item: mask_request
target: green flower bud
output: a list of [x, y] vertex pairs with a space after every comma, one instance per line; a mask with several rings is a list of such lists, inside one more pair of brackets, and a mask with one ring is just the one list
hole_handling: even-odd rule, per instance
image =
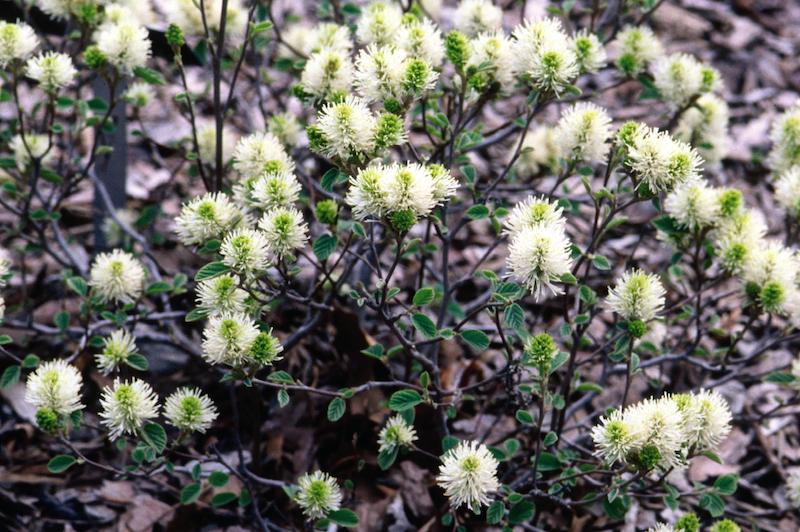
[[398, 144], [403, 135], [404, 129], [404, 124], [402, 118], [392, 113], [382, 113], [378, 119], [377, 125], [374, 136], [376, 152], [380, 152], [387, 148]]
[[743, 199], [742, 192], [737, 189], [728, 189], [721, 193], [719, 198], [720, 210], [723, 217], [730, 217], [740, 211], [743, 205]]
[[403, 115], [403, 106], [401, 102], [394, 98], [389, 98], [384, 101], [384, 109], [388, 112], [397, 115]]
[[315, 152], [323, 152], [327, 144], [327, 143], [322, 132], [316, 125], [311, 125], [306, 128], [306, 131], [310, 149]]
[[457, 30], [453, 30], [446, 35], [445, 42], [445, 52], [446, 56], [454, 65], [458, 70], [462, 70], [468, 59], [469, 55], [469, 42], [467, 36]]
[[425, 61], [419, 58], [415, 58], [410, 60], [407, 66], [403, 83], [403, 87], [405, 91], [412, 95], [419, 95], [425, 90], [430, 74], [430, 65]]
[[36, 423], [39, 428], [48, 433], [56, 433], [62, 426], [62, 424], [57, 413], [53, 410], [44, 406], [36, 411]]
[[546, 333], [541, 333], [537, 335], [529, 338], [526, 343], [524, 349], [524, 356], [523, 363], [537, 368], [539, 375], [543, 378], [548, 376], [552, 360], [559, 350], [552, 336]]
[[405, 234], [412, 228], [417, 221], [416, 215], [410, 210], [396, 211], [390, 215], [390, 221], [392, 228], [400, 234]]
[[168, 44], [175, 50], [180, 49], [185, 43], [185, 37], [183, 31], [180, 27], [175, 24], [170, 24], [165, 34], [166, 39]]
[[729, 519], [724, 519], [714, 523], [708, 530], [711, 532], [740, 532], [741, 528], [733, 521]]
[[640, 66], [637, 57], [633, 54], [628, 53], [621, 55], [617, 61], [617, 65], [621, 72], [627, 76], [631, 77], [640, 70]]
[[335, 200], [329, 199], [328, 199], [317, 202], [315, 210], [315, 216], [320, 223], [327, 225], [332, 225], [336, 223], [338, 212], [338, 206]]
[[765, 311], [772, 313], [776, 313], [781, 310], [781, 306], [785, 299], [786, 294], [783, 286], [777, 282], [772, 281], [767, 283], [761, 288], [758, 300]]
[[278, 358], [283, 348], [277, 339], [269, 332], [260, 332], [253, 342], [250, 348], [250, 357], [256, 362], [262, 365], [272, 365]]
[[84, 53], [84, 60], [88, 67], [95, 70], [101, 68], [107, 63], [107, 59], [104, 53], [96, 46], [92, 45], [87, 48]]
[[76, 19], [82, 24], [89, 27], [95, 27], [99, 21], [99, 14], [96, 3], [84, 3], [79, 6], [76, 13]]
[[699, 519], [696, 514], [690, 512], [685, 514], [678, 519], [675, 524], [675, 528], [676, 532], [699, 532], [700, 527], [700, 523]]
[[661, 459], [661, 454], [656, 446], [648, 444], [642, 447], [637, 456], [637, 461], [642, 471], [650, 471], [658, 464]]
[[635, 338], [640, 338], [646, 334], [648, 329], [647, 325], [644, 321], [640, 320], [635, 320], [628, 323], [628, 331], [631, 336]]

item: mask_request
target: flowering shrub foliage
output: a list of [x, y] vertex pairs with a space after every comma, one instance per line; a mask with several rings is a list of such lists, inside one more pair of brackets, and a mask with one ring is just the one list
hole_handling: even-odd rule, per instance
[[[800, 212], [800, 106], [775, 119], [767, 158], [776, 211], [760, 213], [724, 174], [729, 114], [721, 73], [692, 54], [670, 52], [646, 23], [661, 2], [554, 2], [545, 16], [527, 18], [516, 4], [502, 7], [485, 0], [346, 3], [335, 1], [296, 3], [292, 12], [262, 0], [80, 1], [19, 2], [19, 20], [0, 23], [0, 66], [3, 75], [2, 184], [3, 236], [4, 388], [23, 387], [53, 473], [80, 475], [91, 467], [156, 493], [167, 504], [195, 505], [209, 516], [264, 530], [336, 525], [369, 529], [366, 506], [380, 490], [407, 489], [430, 502], [398, 510], [409, 527], [568, 529], [573, 518], [611, 529], [646, 507], [651, 530], [738, 530], [748, 517], [739, 509], [726, 513], [726, 497], [736, 497], [737, 475], [729, 472], [706, 483], [686, 481], [688, 468], [697, 460], [718, 461], [733, 423], [760, 423], [770, 414], [733, 416], [736, 387], [726, 386], [780, 344], [796, 345], [800, 316], [800, 256], [793, 244]], [[127, 114], [130, 142], [150, 165], [170, 169], [153, 202], [138, 210], [113, 203], [105, 169]], [[75, 226], [74, 198], [92, 191], [105, 221], [94, 239]], [[176, 112], [171, 139], [159, 140], [142, 118], [156, 104]], [[625, 121], [624, 98], [651, 100], [647, 122]], [[797, 389], [800, 361], [789, 368], [773, 367], [767, 379]], [[791, 505], [800, 505], [800, 477], [780, 469]], [[267, 432], [285, 438], [290, 452], [266, 448]], [[98, 457], [79, 442], [114, 443]], [[164, 363], [167, 352], [184, 356], [178, 366]], [[335, 435], [334, 442], [315, 437], [315, 427]], [[311, 427], [299, 442], [293, 425]]]

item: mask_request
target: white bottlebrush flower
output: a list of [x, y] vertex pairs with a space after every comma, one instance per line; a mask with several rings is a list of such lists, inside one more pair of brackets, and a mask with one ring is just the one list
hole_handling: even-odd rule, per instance
[[433, 208], [447, 200], [455, 194], [458, 184], [444, 168], [437, 165], [427, 167], [422, 165], [413, 163], [402, 165], [395, 163], [387, 166], [376, 165], [363, 169], [349, 181], [351, 185], [346, 198], [347, 203], [352, 205], [354, 216], [360, 220], [371, 216], [381, 218], [397, 212], [407, 212], [415, 218], [421, 218], [429, 215]]
[[719, 189], [710, 186], [704, 178], [692, 178], [681, 184], [668, 194], [664, 202], [665, 211], [682, 226], [695, 231], [711, 227], [720, 218]]
[[96, 33], [94, 37], [98, 49], [103, 53], [110, 64], [126, 75], [131, 75], [135, 68], [145, 66], [151, 54], [151, 45], [147, 29], [132, 22], [122, 21], [115, 24], [104, 24]]
[[350, 35], [350, 31], [347, 26], [326, 22], [315, 26], [309, 40], [310, 48], [308, 49], [309, 53], [315, 53], [323, 49], [330, 49], [339, 51], [348, 54], [354, 45]]
[[427, 18], [422, 20], [416, 19], [412, 21], [405, 22], [397, 34], [394, 42], [396, 46], [405, 51], [408, 56], [412, 57], [421, 58], [435, 68], [441, 66], [444, 55], [444, 44], [441, 32], [435, 24]]
[[202, 354], [203, 358], [212, 365], [225, 364], [232, 366], [238, 366], [248, 361], [251, 346], [258, 336], [259, 332], [255, 322], [245, 314], [238, 312], [225, 312], [210, 318], [203, 331]]
[[125, 92], [125, 99], [132, 105], [139, 108], [146, 107], [149, 103], [155, 99], [156, 95], [155, 91], [149, 83], [143, 82], [136, 82], [131, 84]]
[[353, 80], [353, 66], [348, 53], [333, 49], [323, 49], [309, 57], [302, 72], [300, 81], [303, 91], [322, 101], [335, 93], [344, 94], [349, 93]]
[[111, 302], [122, 303], [133, 303], [142, 293], [146, 276], [145, 270], [140, 261], [130, 254], [119, 249], [115, 249], [111, 252], [99, 254], [95, 259], [90, 271], [90, 283], [95, 293], [103, 303]]
[[684, 444], [683, 421], [680, 411], [675, 401], [668, 397], [656, 399], [646, 399], [627, 408], [623, 415], [623, 419], [631, 428], [632, 433], [636, 435], [637, 441], [636, 447], [640, 451], [646, 448], [658, 450], [658, 458], [657, 467], [662, 470], [667, 470], [673, 467], [679, 467], [683, 465], [684, 459], [682, 448]]
[[240, 228], [229, 233], [224, 239], [220, 247], [220, 252], [222, 256], [222, 261], [234, 271], [241, 274], [254, 275], [266, 269], [269, 262], [268, 240], [266, 236], [259, 231], [247, 228]]
[[775, 199], [780, 206], [792, 217], [800, 219], [800, 167], [794, 166], [782, 174], [775, 183]]
[[503, 14], [501, 8], [493, 4], [491, 0], [462, 0], [453, 15], [453, 21], [454, 27], [469, 36], [476, 36], [480, 33], [485, 32], [492, 32], [502, 29], [502, 20]]
[[[211, 34], [219, 34], [222, 10], [222, 0], [205, 0], [202, 4], [194, 0], [172, 0], [163, 4], [169, 21], [178, 25], [189, 35], [202, 36], [206, 34], [206, 26]], [[242, 5], [241, 0], [227, 0], [227, 6], [225, 30], [226, 39], [239, 40], [244, 36], [248, 21], [248, 10]], [[205, 13], [201, 12], [200, 5], [203, 5]]]
[[672, 138], [668, 133], [649, 128], [641, 131], [636, 137], [628, 150], [628, 163], [641, 182], [646, 184], [651, 192], [668, 191], [683, 182], [700, 175], [702, 168], [702, 161], [696, 150], [687, 144]]
[[792, 167], [800, 164], [800, 103], [796, 103], [792, 107], [782, 114], [773, 124], [770, 131], [770, 139], [773, 144], [767, 159], [769, 165], [776, 174], [781, 174]]
[[627, 321], [641, 320], [646, 322], [655, 318], [656, 314], [662, 310], [664, 306], [665, 291], [658, 276], [637, 269], [626, 271], [617, 281], [616, 286], [610, 289], [606, 301], [607, 306]]
[[42, 166], [47, 166], [53, 162], [56, 156], [54, 147], [50, 145], [50, 141], [48, 135], [40, 134], [26, 134], [23, 142], [23, 135], [17, 134], [10, 141], [9, 146], [13, 152], [19, 170], [22, 171], [31, 163], [31, 155], [35, 158], [40, 158]]
[[310, 474], [305, 474], [298, 479], [298, 489], [294, 499], [302, 509], [305, 516], [310, 520], [325, 518], [330, 512], [340, 509], [343, 496], [336, 480], [331, 476], [320, 471], [316, 471]]
[[[303, 128], [295, 115], [289, 112], [272, 115], [267, 121], [267, 130], [286, 147], [291, 148], [297, 147], [300, 143], [303, 135]], [[294, 165], [293, 161], [287, 155], [288, 163], [287, 168]]]
[[558, 164], [558, 160], [560, 155], [554, 128], [546, 125], [542, 125], [536, 127], [527, 133], [521, 147], [519, 156], [514, 166], [520, 177], [527, 178], [534, 176], [544, 169], [554, 167]]
[[541, 91], [554, 93], [558, 95], [580, 74], [576, 56], [570, 45], [570, 40], [557, 19], [546, 18], [539, 20], [525, 23], [514, 30], [513, 36], [516, 40], [514, 44], [515, 73], [531, 83]]
[[[299, 58], [301, 53], [304, 56], [308, 56], [319, 51], [319, 49], [312, 52], [313, 46], [317, 39], [317, 29], [302, 23], [296, 23], [283, 29], [281, 33], [282, 38], [277, 51], [279, 58], [286, 58], [294, 60]], [[341, 51], [346, 52], [347, 50]]]
[[634, 431], [635, 427], [626, 422], [621, 410], [615, 410], [607, 416], [602, 417], [599, 423], [592, 429], [591, 433], [597, 454], [609, 465], [619, 462], [624, 462], [629, 455], [636, 450], [639, 437]]
[[379, 448], [379, 452], [389, 452], [396, 448], [409, 447], [417, 440], [417, 435], [413, 426], [409, 425], [401, 415], [397, 414], [389, 419], [381, 430], [378, 438]]
[[579, 69], [581, 73], [592, 73], [596, 72], [606, 64], [607, 56], [605, 49], [596, 35], [583, 28], [572, 39], [571, 44]]
[[356, 25], [356, 35], [360, 43], [365, 44], [388, 44], [392, 42], [399, 31], [402, 23], [403, 13], [399, 5], [392, 2], [379, 0], [372, 2], [363, 8]]
[[34, 30], [29, 25], [22, 22], [12, 23], [4, 21], [0, 21], [0, 68], [5, 69], [12, 61], [23, 61], [27, 60], [39, 44], [39, 40]]
[[178, 389], [165, 399], [164, 410], [164, 415], [168, 423], [182, 431], [189, 432], [206, 432], [218, 415], [217, 409], [209, 397], [196, 388], [183, 387]]
[[481, 33], [470, 40], [469, 56], [466, 65], [467, 70], [474, 69], [476, 73], [472, 78], [481, 80], [481, 84], [487, 86], [496, 81], [504, 91], [509, 92], [514, 88], [514, 73], [513, 69], [514, 63], [512, 43], [501, 31]]
[[270, 132], [260, 132], [243, 137], [237, 143], [233, 153], [233, 167], [241, 176], [247, 178], [260, 176], [264, 173], [290, 173], [294, 171], [294, 163], [277, 137]]
[[673, 526], [669, 524], [665, 523], [658, 523], [654, 526], [649, 528], [646, 532], [676, 532]]
[[147, 26], [155, 23], [157, 18], [150, 0], [116, 0], [115, 4], [106, 4], [103, 9], [103, 24], [110, 23], [115, 24], [125, 21], [142, 26]]
[[767, 226], [760, 212], [752, 210], [746, 210], [728, 218], [723, 219], [721, 225], [713, 232], [713, 236], [716, 253], [720, 258], [721, 264], [726, 271], [733, 273], [739, 273], [747, 261], [749, 256], [759, 249], [767, 232]]
[[224, 234], [240, 225], [243, 219], [243, 214], [230, 200], [224, 193], [209, 193], [195, 198], [182, 207], [180, 216], [176, 218], [176, 231], [181, 242], [185, 245], [201, 245], [212, 239], [220, 239]]
[[304, 247], [308, 239], [308, 227], [301, 212], [294, 208], [279, 207], [266, 212], [259, 222], [259, 228], [262, 229], [267, 251], [279, 260], [293, 259], [295, 251]]
[[683, 418], [684, 446], [697, 454], [708, 450], [715, 451], [731, 430], [730, 422], [732, 418], [728, 404], [718, 392], [711, 390], [702, 390], [698, 393], [680, 394], [673, 396]]
[[229, 274], [224, 274], [198, 283], [197, 288], [197, 303], [199, 307], [207, 311], [208, 315], [213, 315], [230, 312], [232, 313], [244, 311], [247, 294], [243, 289], [239, 288], [236, 278]]
[[611, 134], [610, 127], [611, 121], [605, 109], [589, 102], [579, 102], [569, 107], [563, 112], [560, 120], [555, 129], [555, 137], [562, 157], [579, 161], [583, 160], [590, 163], [599, 163], [604, 160], [609, 149], [608, 140]]
[[325, 105], [318, 117], [317, 126], [325, 141], [323, 155], [330, 157], [336, 157], [346, 160], [352, 157], [358, 157], [363, 153], [370, 153], [374, 147], [374, 134], [376, 126], [376, 120], [365, 101], [354, 96], [348, 96], [344, 101]]
[[404, 51], [393, 46], [379, 46], [371, 45], [361, 51], [356, 61], [355, 86], [361, 96], [369, 102], [383, 101], [387, 99], [400, 97], [405, 70], [405, 62], [407, 57]]
[[136, 434], [145, 422], [158, 416], [158, 398], [149, 384], [139, 379], [134, 378], [129, 381], [122, 381], [115, 379], [112, 386], [104, 388], [100, 401], [101, 409], [100, 415], [102, 424], [109, 428], [109, 435], [111, 439], [117, 439], [124, 434]]
[[118, 329], [112, 333], [109, 337], [103, 339], [103, 347], [101, 352], [95, 355], [95, 359], [98, 366], [102, 373], [106, 375], [117, 369], [128, 360], [130, 356], [138, 353], [134, 338], [129, 332], [123, 329]]
[[56, 19], [67, 19], [73, 14], [77, 13], [78, 8], [84, 5], [92, 6], [101, 3], [97, 0], [88, 0], [84, 1], [78, 0], [38, 0], [36, 4], [43, 12]]
[[539, 225], [552, 228], [564, 228], [565, 222], [562, 209], [554, 202], [549, 201], [545, 196], [537, 197], [532, 195], [524, 200], [516, 204], [504, 222], [506, 233], [513, 237], [525, 228]]
[[462, 441], [442, 457], [437, 483], [444, 491], [450, 502], [451, 507], [457, 508], [465, 504], [475, 511], [491, 502], [491, 494], [499, 489], [497, 474], [498, 462], [491, 453], [486, 446], [475, 441]]
[[662, 57], [655, 61], [653, 68], [654, 83], [664, 99], [674, 109], [679, 109], [686, 105], [692, 98], [700, 93], [703, 88], [703, 66], [693, 56], [682, 53], [678, 53]]
[[[217, 150], [216, 141], [217, 137], [216, 132], [216, 127], [213, 123], [199, 127], [197, 131], [198, 155], [201, 162], [212, 167], [216, 166], [216, 156]], [[233, 132], [227, 127], [223, 127], [222, 132], [222, 161], [224, 166], [232, 157], [235, 145], [235, 137]]]
[[265, 211], [281, 207], [291, 207], [298, 200], [301, 189], [301, 187], [294, 174], [283, 172], [280, 173], [268, 174], [262, 176], [254, 181], [248, 195], [249, 203], [255, 207]]
[[60, 415], [66, 416], [82, 408], [81, 399], [82, 377], [79, 371], [65, 360], [58, 359], [45, 362], [38, 366], [34, 372], [29, 375], [26, 382], [25, 401], [38, 409], [48, 409]]
[[786, 481], [786, 489], [789, 500], [795, 508], [800, 508], [800, 470], [796, 470], [791, 472]]
[[707, 164], [716, 164], [728, 154], [730, 142], [728, 129], [729, 115], [729, 109], [726, 102], [713, 94], [704, 94], [696, 100], [694, 105], [682, 113], [674, 133], [676, 139], [692, 144]]
[[70, 57], [67, 54], [50, 51], [33, 57], [27, 61], [25, 69], [26, 76], [37, 81], [45, 91], [53, 93], [66, 86], [71, 84], [77, 74], [77, 72]]
[[627, 76], [634, 77], [643, 71], [653, 62], [663, 54], [663, 47], [651, 29], [644, 26], [637, 27], [626, 26], [617, 36], [611, 47], [616, 50], [616, 64]]
[[524, 228], [513, 237], [509, 246], [509, 252], [507, 263], [510, 272], [519, 280], [527, 286], [538, 302], [549, 290], [554, 294], [558, 294], [562, 291], [554, 285], [564, 274], [569, 273], [572, 265], [571, 250], [571, 244], [564, 232], [562, 227], [549, 225], [537, 225]]
[[770, 240], [748, 253], [743, 265], [741, 274], [748, 294], [759, 302], [766, 312], [778, 314], [789, 314], [794, 308], [794, 304], [798, 295], [797, 279], [800, 272], [800, 263], [792, 250], [784, 246], [780, 241]]

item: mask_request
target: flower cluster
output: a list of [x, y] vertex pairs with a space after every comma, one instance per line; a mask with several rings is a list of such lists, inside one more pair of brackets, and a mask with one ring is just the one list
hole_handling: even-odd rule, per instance
[[478, 514], [481, 506], [489, 504], [491, 500], [490, 495], [499, 489], [499, 483], [497, 477], [498, 462], [485, 445], [472, 441], [462, 441], [444, 455], [439, 470], [439, 474], [436, 479], [439, 486], [445, 491], [445, 495], [450, 499], [450, 505], [454, 508], [466, 505]]
[[25, 401], [37, 409], [36, 416], [37, 423], [43, 430], [54, 432], [63, 427], [69, 415], [83, 408], [81, 401], [82, 376], [78, 370], [64, 360], [60, 359], [41, 364], [28, 378], [26, 384]]
[[389, 165], [374, 165], [361, 170], [351, 181], [346, 201], [352, 208], [355, 219], [362, 219], [373, 217], [386, 220], [397, 230], [405, 234], [420, 218], [427, 217], [435, 207], [441, 205], [454, 195], [458, 187], [458, 183], [443, 166], [435, 165], [425, 166], [413, 163], [402, 165], [396, 163]]
[[703, 390], [698, 393], [668, 395], [658, 399], [646, 399], [623, 410], [615, 410], [601, 419], [600, 423], [593, 428], [592, 435], [597, 454], [609, 464], [621, 462], [634, 466], [645, 472], [655, 468], [666, 471], [672, 468], [684, 467], [689, 459], [705, 451], [714, 451], [725, 438], [730, 430], [731, 413], [726, 402], [717, 392]]
[[506, 231], [510, 240], [507, 264], [511, 273], [529, 288], [538, 302], [549, 289], [554, 295], [562, 292], [553, 283], [560, 281], [563, 276], [569, 273], [572, 265], [571, 244], [565, 232], [565, 222], [560, 208], [543, 198], [530, 197], [515, 207], [506, 222]]
[[298, 487], [295, 499], [308, 519], [320, 519], [325, 517], [331, 512], [340, 509], [343, 496], [336, 480], [326, 473], [315, 471], [314, 473], [302, 475], [298, 480]]
[[143, 292], [146, 273], [141, 263], [133, 255], [116, 248], [113, 252], [98, 254], [90, 270], [90, 284], [100, 301], [104, 303], [110, 302], [128, 304], [135, 302]]

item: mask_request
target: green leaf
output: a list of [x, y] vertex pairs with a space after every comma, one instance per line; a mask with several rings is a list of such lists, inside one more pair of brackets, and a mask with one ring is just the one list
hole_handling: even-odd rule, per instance
[[166, 447], [167, 439], [166, 433], [163, 427], [157, 423], [148, 423], [143, 427], [142, 436], [149, 446], [153, 448], [157, 453], [162, 453]]
[[55, 314], [54, 318], [54, 322], [58, 329], [63, 332], [68, 328], [70, 320], [70, 314], [65, 311], [60, 311]]
[[340, 397], [335, 397], [329, 404], [327, 410], [327, 416], [330, 421], [334, 422], [340, 419], [344, 415], [346, 408], [346, 404], [344, 400]]
[[325, 233], [319, 236], [314, 242], [312, 248], [315, 255], [321, 262], [324, 262], [331, 254], [335, 249], [338, 241], [337, 236]]
[[533, 418], [531, 414], [526, 410], [520, 410], [522, 409], [516, 411], [515, 416], [518, 421], [523, 424], [528, 425], [533, 425]]
[[190, 504], [194, 502], [198, 499], [200, 494], [202, 490], [202, 485], [198, 482], [194, 482], [187, 485], [181, 490], [180, 495], [180, 500], [181, 504], [186, 505]]
[[320, 186], [326, 191], [331, 192], [336, 184], [342, 183], [348, 180], [347, 175], [342, 172], [337, 168], [330, 168], [323, 176], [320, 182]]
[[558, 458], [553, 454], [545, 452], [542, 452], [539, 458], [539, 462], [538, 469], [541, 471], [550, 471], [557, 470], [561, 468], [561, 464]]
[[227, 265], [220, 261], [216, 261], [207, 264], [200, 269], [195, 276], [195, 281], [199, 282], [205, 280], [213, 278], [230, 271], [230, 269]]
[[214, 471], [209, 475], [208, 480], [211, 485], [218, 488], [226, 485], [229, 480], [229, 475], [223, 472], [219, 471]]
[[491, 504], [487, 510], [486, 518], [488, 524], [498, 524], [502, 519], [505, 513], [506, 508], [503, 501], [497, 500]]
[[735, 474], [726, 474], [717, 478], [714, 483], [714, 487], [720, 494], [725, 495], [731, 495], [737, 490], [738, 484], [738, 476]]
[[277, 397], [279, 406], [282, 408], [286, 406], [290, 402], [290, 398], [288, 393], [285, 388], [281, 388], [278, 392]]
[[523, 500], [512, 506], [509, 512], [509, 523], [514, 524], [521, 524], [533, 518], [535, 507], [532, 502]]
[[524, 326], [525, 320], [524, 311], [520, 305], [513, 303], [506, 308], [503, 315], [506, 325], [513, 329], [519, 329]]
[[52, 473], [61, 473], [65, 471], [75, 464], [77, 460], [73, 456], [61, 454], [62, 455], [57, 455], [50, 460], [47, 465], [48, 471]]
[[79, 295], [83, 297], [87, 296], [88, 290], [88, 285], [85, 280], [81, 277], [77, 276], [72, 276], [67, 279], [66, 283], [69, 288]]
[[611, 265], [606, 257], [602, 255], [595, 255], [592, 260], [592, 264], [599, 270], [607, 270], [611, 269]]
[[164, 79], [161, 74], [154, 70], [144, 67], [139, 67], [133, 68], [133, 73], [140, 78], [149, 84], [161, 85], [165, 85]]
[[576, 389], [577, 392], [589, 392], [602, 393], [604, 388], [594, 383], [588, 382], [584, 382], [577, 386]]
[[18, 382], [20, 375], [21, 369], [19, 365], [14, 365], [6, 368], [3, 373], [0, 377], [0, 388], [8, 388], [14, 385]]
[[35, 368], [39, 363], [40, 359], [37, 355], [33, 354], [27, 354], [20, 365], [24, 368], [29, 369]]
[[414, 390], [407, 389], [394, 392], [390, 398], [388, 403], [389, 409], [400, 412], [411, 409], [422, 402], [422, 398], [418, 392]]
[[725, 510], [725, 505], [723, 500], [715, 493], [706, 493], [699, 499], [699, 506], [708, 512], [714, 518], [722, 516]]
[[377, 462], [379, 466], [382, 470], [386, 470], [390, 468], [396, 460], [399, 450], [397, 446], [392, 446], [391, 448], [385, 449], [379, 453], [377, 458]]
[[473, 220], [477, 220], [486, 218], [489, 216], [490, 212], [489, 208], [482, 204], [477, 204], [470, 207], [466, 212], [466, 216]]
[[483, 332], [479, 330], [465, 330], [460, 333], [461, 338], [474, 349], [479, 352], [485, 351], [489, 347], [490, 341], [489, 337]]
[[437, 333], [437, 328], [434, 322], [427, 316], [421, 313], [415, 313], [411, 318], [413, 326], [426, 338], [430, 339], [436, 337]]
[[763, 379], [767, 382], [782, 384], [789, 384], [795, 382], [796, 378], [792, 374], [788, 373], [776, 372], [772, 372]]
[[12, 338], [8, 335], [0, 335], [0, 345], [5, 345], [10, 344], [13, 342]]
[[195, 308], [186, 315], [185, 320], [187, 322], [191, 322], [198, 321], [204, 319], [208, 316], [208, 310], [201, 308]]
[[357, 514], [351, 510], [344, 508], [328, 513], [327, 519], [341, 526], [349, 528], [355, 528], [359, 524], [359, 520]]
[[135, 369], [142, 371], [147, 371], [149, 367], [149, 362], [144, 355], [136, 353], [129, 356], [125, 362], [129, 366]]
[[702, 455], [719, 464], [723, 464], [723, 460], [715, 453], [709, 450], [708, 450], [701, 453]]
[[239, 499], [239, 494], [232, 492], [223, 492], [215, 495], [212, 499], [212, 506], [216, 508], [216, 507], [220, 507], [230, 503]]
[[433, 289], [434, 288], [424, 287], [418, 290], [415, 294], [412, 301], [413, 305], [418, 306], [424, 306], [430, 304], [434, 299], [435, 293]]
[[554, 444], [558, 439], [558, 437], [556, 433], [551, 431], [547, 433], [543, 441], [544, 445], [548, 447]]
[[171, 291], [173, 286], [168, 283], [163, 281], [159, 281], [151, 284], [146, 288], [146, 294], [151, 295], [155, 295]]
[[290, 374], [283, 370], [279, 370], [272, 373], [268, 376], [268, 380], [282, 384], [291, 385], [295, 382], [293, 378]]

